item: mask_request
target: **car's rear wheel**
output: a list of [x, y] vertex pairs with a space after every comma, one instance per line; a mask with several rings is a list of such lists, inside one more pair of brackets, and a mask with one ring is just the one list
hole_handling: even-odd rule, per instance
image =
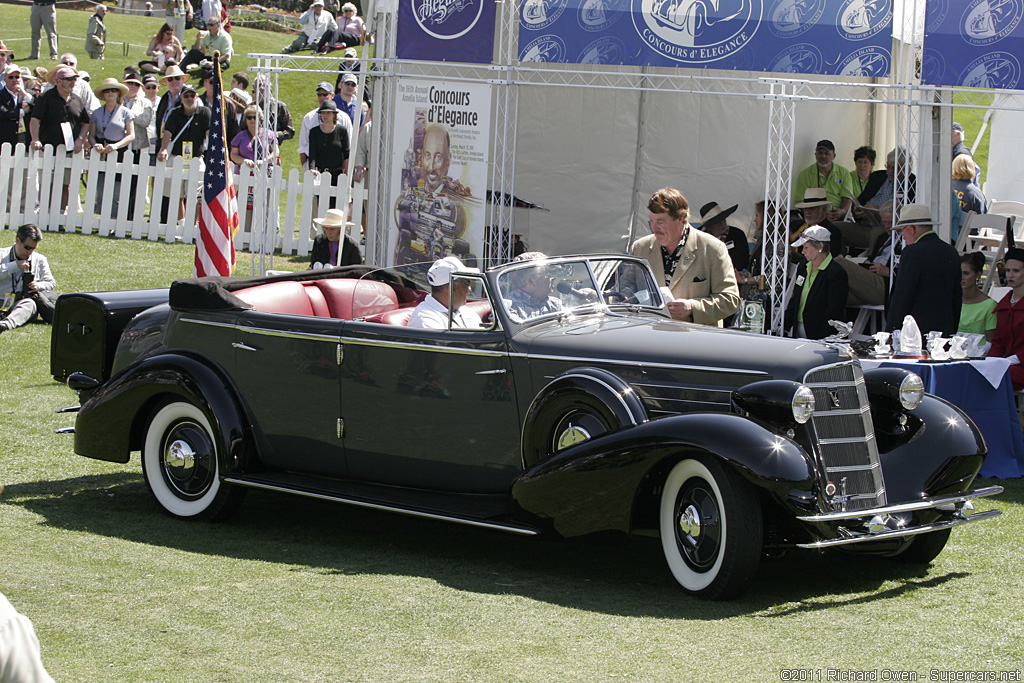
[[570, 447], [645, 421], [647, 417], [642, 402], [629, 385], [619, 378], [606, 372], [593, 369], [581, 369], [561, 376], [550, 383], [533, 402], [528, 411], [522, 446], [525, 464], [531, 466]]
[[674, 577], [686, 591], [705, 599], [728, 599], [736, 596], [744, 589], [757, 570], [763, 545], [761, 508], [755, 492], [745, 480], [712, 458], [698, 459], [690, 458], [676, 464], [666, 478], [661, 496], [660, 517], [660, 533], [664, 555]]
[[147, 485], [160, 507], [171, 515], [182, 518], [210, 520], [225, 516], [235, 510], [245, 491], [220, 482], [217, 440], [204, 412], [191, 403], [175, 401], [164, 405], [153, 414], [147, 428], [142, 455], [143, 472]]

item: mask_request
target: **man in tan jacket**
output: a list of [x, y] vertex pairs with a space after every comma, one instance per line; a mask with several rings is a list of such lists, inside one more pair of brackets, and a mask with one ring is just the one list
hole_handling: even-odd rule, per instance
[[674, 319], [721, 327], [723, 319], [732, 314], [738, 309], [740, 298], [733, 268], [724, 243], [715, 237], [692, 228], [688, 223], [689, 211], [688, 203], [682, 193], [672, 188], [664, 188], [654, 193], [648, 203], [650, 224], [653, 234], [639, 239], [632, 245], [630, 253], [647, 260], [664, 295], [666, 287], [674, 298], [668, 304], [668, 310]]

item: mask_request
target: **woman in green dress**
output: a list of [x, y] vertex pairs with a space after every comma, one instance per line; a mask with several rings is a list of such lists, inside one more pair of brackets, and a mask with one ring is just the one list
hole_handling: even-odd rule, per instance
[[962, 307], [958, 331], [969, 333], [984, 334], [988, 342], [992, 341], [995, 331], [997, 320], [995, 310], [997, 302], [980, 289], [979, 284], [985, 264], [985, 257], [980, 251], [961, 255], [961, 284], [963, 292]]

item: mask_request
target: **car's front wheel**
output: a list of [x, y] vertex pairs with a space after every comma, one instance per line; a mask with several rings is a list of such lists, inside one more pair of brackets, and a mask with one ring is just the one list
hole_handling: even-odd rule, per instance
[[662, 492], [660, 510], [660, 535], [665, 558], [675, 579], [688, 592], [705, 599], [728, 599], [736, 596], [744, 589], [757, 570], [763, 545], [761, 507], [752, 486], [735, 473], [711, 457], [700, 459], [686, 459], [675, 465], [666, 478]]
[[201, 409], [188, 402], [171, 402], [158, 409], [149, 420], [142, 455], [143, 474], [148, 487], [161, 508], [173, 516], [184, 518], [210, 520], [225, 516], [235, 510], [245, 490], [222, 483], [220, 479], [217, 443], [209, 421]]

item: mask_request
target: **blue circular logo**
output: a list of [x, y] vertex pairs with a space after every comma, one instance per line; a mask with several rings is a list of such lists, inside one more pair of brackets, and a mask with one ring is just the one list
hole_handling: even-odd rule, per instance
[[961, 72], [959, 85], [966, 87], [993, 89], [1015, 89], [1020, 80], [1021, 70], [1020, 63], [1016, 57], [1006, 52], [991, 52], [973, 61]]
[[778, 54], [770, 62], [771, 66], [769, 71], [775, 72], [801, 74], [814, 73], [821, 73], [823, 59], [819, 50], [813, 45], [806, 43], [791, 46]]
[[621, 40], [613, 36], [605, 36], [594, 41], [584, 48], [576, 61], [581, 64], [623, 64], [625, 60], [625, 46]]
[[840, 64], [835, 74], [848, 77], [884, 77], [889, 75], [891, 60], [889, 52], [877, 46], [868, 46], [855, 51], [846, 57]]
[[825, 0], [774, 0], [768, 15], [770, 31], [775, 35], [782, 38], [793, 38], [802, 34], [815, 26], [820, 19], [825, 9]]
[[689, 64], [709, 64], [729, 57], [747, 45], [757, 31], [763, 12], [763, 0], [632, 0], [631, 13], [635, 29], [646, 46], [671, 60]]
[[930, 33], [935, 32], [940, 26], [947, 16], [949, 9], [949, 0], [928, 0], [926, 7], [925, 20], [925, 32]]
[[521, 12], [521, 24], [523, 28], [530, 30], [541, 30], [549, 26], [557, 20], [565, 10], [568, 4], [568, 0], [523, 0]]
[[837, 29], [840, 35], [848, 40], [854, 41], [865, 40], [874, 36], [890, 25], [892, 17], [892, 2], [888, 0], [845, 0], [839, 12], [837, 19]]
[[617, 20], [623, 16], [625, 0], [584, 0], [577, 16], [579, 24], [584, 30], [592, 32], [605, 30], [615, 24]]
[[528, 62], [560, 63], [566, 60], [566, 49], [562, 40], [557, 35], [545, 35], [537, 38], [520, 50], [520, 61]]
[[411, 0], [413, 12], [417, 23], [425, 33], [437, 39], [448, 40], [456, 39], [464, 35], [474, 27], [482, 15], [483, 1], [465, 0]]
[[933, 49], [925, 48], [922, 53], [921, 74], [922, 83], [930, 85], [950, 85], [946, 80], [947, 65], [940, 51]]
[[971, 45], [984, 46], [1000, 41], [1012, 32], [1019, 24], [1024, 13], [1024, 3], [1020, 0], [974, 0], [968, 6], [961, 19], [961, 37]]

